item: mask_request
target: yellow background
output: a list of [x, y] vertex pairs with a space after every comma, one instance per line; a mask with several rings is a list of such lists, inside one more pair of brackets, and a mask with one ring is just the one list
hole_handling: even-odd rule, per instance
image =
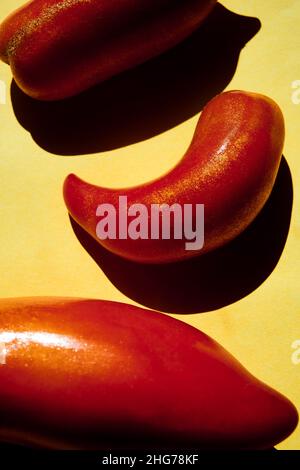
[[[11, 74], [8, 66], [0, 63], [0, 77], [7, 85], [7, 103], [0, 105], [0, 247], [1, 272], [0, 297], [11, 297], [37, 295], [66, 296], [100, 298], [135, 303], [114, 286], [78, 242], [71, 228], [62, 197], [62, 183], [67, 174], [73, 172], [90, 182], [104, 186], [119, 187], [138, 184], [159, 176], [173, 166], [182, 156], [191, 139], [198, 117], [194, 116], [175, 127], [149, 139], [114, 150], [93, 154], [66, 157], [49, 153], [36, 144], [29, 133], [18, 122], [14, 114], [9, 93]], [[292, 174], [294, 197], [291, 225], [284, 251], [275, 269], [265, 281], [249, 295], [226, 307], [213, 312], [176, 317], [193, 325], [215, 338], [240, 360], [254, 374], [289, 397], [300, 410], [300, 365], [293, 364], [291, 358], [293, 351], [291, 344], [300, 337], [299, 256], [300, 228], [299, 222], [300, 186], [299, 138], [300, 106], [292, 102], [292, 82], [300, 78], [299, 62], [300, 42], [300, 0], [245, 1], [225, 0], [221, 3], [232, 11], [240, 14], [259, 18], [262, 24], [260, 31], [249, 41], [241, 53], [236, 72], [227, 88], [255, 91], [269, 95], [280, 104], [286, 119], [287, 134], [284, 153]], [[23, 4], [23, 0], [2, 0], [0, 6], [0, 19], [4, 18], [11, 10]], [[300, 449], [300, 427], [297, 431], [277, 448], [283, 449]]]

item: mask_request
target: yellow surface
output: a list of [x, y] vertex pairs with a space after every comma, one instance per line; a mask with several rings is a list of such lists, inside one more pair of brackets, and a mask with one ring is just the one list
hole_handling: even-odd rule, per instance
[[[0, 297], [11, 297], [37, 295], [70, 296], [100, 298], [136, 303], [134, 299], [128, 298], [117, 289], [79, 243], [72, 230], [62, 197], [62, 183], [67, 173], [72, 172], [93, 183], [115, 187], [128, 186], [144, 182], [164, 173], [180, 159], [190, 141], [198, 116], [193, 116], [174, 127], [146, 140], [113, 150], [86, 155], [64, 156], [48, 152], [39, 146], [15, 118], [10, 96], [11, 73], [8, 66], [0, 63], [0, 78], [7, 86], [6, 101], [4, 105], [3, 85], [0, 84], [0, 249], [1, 271]], [[292, 175], [294, 191], [293, 213], [288, 238], [282, 255], [274, 270], [260, 286], [249, 294], [232, 304], [212, 312], [175, 316], [201, 329], [219, 341], [256, 375], [289, 397], [300, 410], [300, 356], [291, 344], [300, 339], [300, 305], [299, 290], [300, 270], [299, 255], [300, 227], [299, 223], [300, 203], [299, 123], [300, 117], [300, 94], [292, 86], [300, 86], [299, 56], [300, 46], [299, 22], [300, 18], [300, 4], [298, 0], [249, 1], [226, 0], [222, 4], [235, 13], [259, 18], [262, 27], [241, 52], [236, 71], [226, 89], [242, 89], [264, 93], [276, 100], [283, 110], [286, 119], [287, 135], [284, 153]], [[300, 428], [277, 448], [283, 449], [300, 449]], [[2, 0], [0, 6], [0, 18], [4, 18], [11, 10], [23, 4], [22, 0]], [[193, 60], [201, 62], [201, 56], [195, 56]], [[124, 272], [125, 277], [130, 278], [131, 272]], [[207, 77], [212, 82], [217, 77]], [[175, 100], [171, 107], [177, 108]], [[156, 77], [155, 87], [160, 82]], [[274, 232], [267, 234], [272, 239]], [[208, 73], [203, 66], [203, 74]], [[252, 258], [257, 253], [253, 249]]]

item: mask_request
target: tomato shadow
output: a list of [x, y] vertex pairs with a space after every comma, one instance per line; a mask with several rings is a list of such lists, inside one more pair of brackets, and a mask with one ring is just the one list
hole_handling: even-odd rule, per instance
[[254, 221], [241, 235], [224, 247], [211, 253], [182, 262], [159, 265], [140, 264], [120, 258], [106, 250], [70, 217], [71, 223], [75, 234], [82, 246], [91, 256], [115, 287], [131, 299], [149, 308], [170, 313], [200, 313], [219, 309], [243, 298], [260, 286], [268, 277], [277, 265], [285, 245], [289, 230], [293, 199], [293, 188], [291, 174], [286, 161], [283, 157], [276, 182], [270, 197], [263, 209]]
[[33, 139], [40, 147], [53, 154], [69, 156], [107, 151], [129, 145], [152, 137], [177, 125], [200, 112], [204, 105], [213, 97], [224, 90], [234, 75], [242, 48], [259, 30], [261, 26], [260, 21], [256, 18], [238, 15], [217, 4], [205, 23], [192, 36], [176, 47], [161, 56], [101, 84], [71, 99], [53, 102], [41, 102], [26, 96], [13, 81], [11, 88], [11, 97], [15, 115], [21, 125], [31, 133]]

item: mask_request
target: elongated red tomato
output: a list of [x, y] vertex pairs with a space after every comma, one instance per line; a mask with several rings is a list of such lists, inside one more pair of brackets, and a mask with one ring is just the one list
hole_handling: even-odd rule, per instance
[[32, 97], [44, 100], [54, 100], [71, 96], [161, 53], [175, 45], [196, 30], [215, 4], [217, 0], [35, 0], [29, 2], [8, 17], [0, 27], [0, 58], [10, 64], [16, 82], [23, 91]]
[[165, 315], [124, 304], [106, 301], [62, 298], [30, 298], [0, 300], [0, 334], [1, 354], [0, 377], [0, 436], [2, 440], [54, 448], [101, 448], [187, 446], [202, 448], [266, 448], [277, 443], [289, 435], [297, 425], [297, 413], [293, 405], [284, 397], [255, 378], [238, 362], [216, 342], [196, 329]]
[[[174, 169], [157, 180], [132, 188], [114, 190], [86, 183], [74, 175], [68, 175], [64, 185], [64, 196], [66, 205], [72, 217], [101, 244], [113, 253], [138, 262], [155, 263], [175, 261], [210, 251], [223, 245], [237, 236], [252, 222], [264, 205], [272, 190], [280, 163], [284, 141], [284, 120], [281, 112], [276, 103], [266, 96], [242, 91], [232, 91], [221, 94], [213, 99], [205, 108], [201, 115], [191, 145], [184, 156]], [[169, 208], [179, 204], [182, 215], [175, 231], [175, 217], [170, 217], [169, 239], [163, 239], [162, 230], [158, 239], [152, 237], [151, 223], [152, 208], [165, 205]], [[119, 236], [120, 214], [123, 221], [123, 210], [119, 203], [122, 197], [127, 196], [127, 208], [134, 208], [138, 204], [146, 209], [146, 217], [141, 219], [141, 225], [149, 224], [144, 235], [142, 226], [130, 237], [130, 225], [133, 219], [128, 217], [124, 236]], [[97, 228], [100, 221], [98, 207], [103, 208], [106, 203], [115, 207], [118, 226], [115, 234], [99, 235]], [[184, 215], [185, 205], [193, 208], [190, 225], [194, 227], [195, 236], [194, 245], [190, 245], [190, 235], [186, 236]], [[196, 206], [201, 204], [205, 205], [204, 224], [200, 216], [197, 220]], [[196, 234], [201, 231], [201, 224], [204, 225], [204, 246], [197, 244]], [[182, 237], [178, 236], [178, 225], [181, 230]], [[161, 227], [164, 222], [161, 216]]]

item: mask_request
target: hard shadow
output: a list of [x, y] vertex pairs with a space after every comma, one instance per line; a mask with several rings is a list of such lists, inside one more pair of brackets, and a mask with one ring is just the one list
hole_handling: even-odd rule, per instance
[[61, 155], [76, 155], [100, 152], [118, 148], [144, 140], [169, 129], [198, 113], [209, 100], [224, 89], [230, 82], [235, 72], [240, 52], [245, 45], [260, 29], [260, 21], [255, 18], [238, 15], [218, 4], [205, 23], [188, 39], [170, 51], [134, 69], [120, 75], [73, 98], [56, 102], [41, 102], [28, 97], [12, 82], [11, 97], [15, 114], [21, 125], [29, 131], [37, 144], [50, 153]]
[[74, 232], [83, 247], [90, 255], [113, 284], [128, 297], [144, 306], [165, 312], [181, 314], [206, 312], [226, 306], [248, 295], [262, 284], [276, 267], [284, 247], [289, 230], [293, 199], [293, 188], [291, 174], [286, 161], [283, 157], [274, 188], [268, 202], [252, 224], [238, 237], [226, 246], [211, 253], [182, 262], [160, 265], [150, 265], [140, 264], [123, 259], [107, 251], [72, 219], [70, 218]]

